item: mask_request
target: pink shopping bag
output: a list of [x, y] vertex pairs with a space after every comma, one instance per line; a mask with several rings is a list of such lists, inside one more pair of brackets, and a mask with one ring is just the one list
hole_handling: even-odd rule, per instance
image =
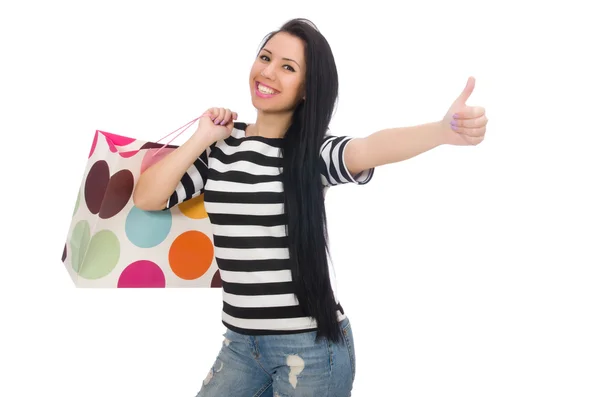
[[[143, 171], [178, 147], [170, 144], [159, 144], [98, 130], [95, 133], [61, 258], [76, 287], [129, 288], [169, 288], [192, 287], [221, 288], [221, 280], [215, 260], [211, 225], [204, 207], [204, 194], [198, 196], [169, 210], [161, 211], [143, 211], [133, 205], [132, 194], [136, 183]], [[178, 135], [182, 133], [195, 122], [197, 118], [169, 134], [184, 128]]]

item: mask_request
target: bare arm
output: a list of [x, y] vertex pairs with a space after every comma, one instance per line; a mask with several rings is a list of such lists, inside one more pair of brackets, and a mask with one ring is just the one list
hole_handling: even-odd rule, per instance
[[469, 77], [467, 84], [460, 95], [452, 104], [442, 120], [414, 126], [385, 129], [374, 133], [364, 138], [356, 138], [347, 144], [344, 156], [348, 171], [353, 175], [378, 166], [403, 161], [409, 159], [434, 148], [446, 144], [463, 146], [468, 145], [477, 145], [483, 141], [488, 120], [485, 114], [485, 108], [478, 106], [467, 106], [466, 102], [474, 89], [475, 81], [474, 77]]
[[182, 145], [164, 158], [149, 168], [140, 176], [133, 193], [133, 201], [135, 206], [145, 211], [161, 210], [165, 208], [167, 201], [176, 188], [182, 177], [189, 168], [208, 147], [213, 143], [209, 135], [198, 130], [193, 136]]
[[374, 133], [364, 138], [357, 138], [348, 143], [345, 153], [345, 160], [349, 172], [354, 175], [371, 168], [405, 160], [430, 150], [445, 143], [441, 122], [433, 122], [415, 126], [385, 129]]
[[[162, 210], [168, 207], [168, 200], [173, 196], [179, 203], [202, 191], [208, 167], [199, 157], [214, 143], [229, 136], [232, 132], [237, 113], [225, 108], [210, 108], [200, 118], [197, 129], [190, 139], [157, 163], [150, 167], [140, 176], [133, 193], [133, 201], [135, 206], [146, 211], [155, 211]], [[195, 167], [195, 175], [191, 176], [188, 171]], [[186, 192], [177, 192], [178, 187]], [[187, 174], [185, 182], [181, 179]], [[192, 195], [191, 189], [196, 190]], [[175, 201], [169, 205], [176, 205]]]

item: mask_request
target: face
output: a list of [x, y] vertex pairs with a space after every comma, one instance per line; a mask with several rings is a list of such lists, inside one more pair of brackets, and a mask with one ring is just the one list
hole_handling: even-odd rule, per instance
[[272, 113], [292, 111], [304, 96], [304, 86], [306, 66], [304, 56], [304, 42], [300, 39], [287, 33], [281, 32], [273, 36], [265, 45], [258, 55], [251, 69], [249, 81], [253, 105], [257, 110]]

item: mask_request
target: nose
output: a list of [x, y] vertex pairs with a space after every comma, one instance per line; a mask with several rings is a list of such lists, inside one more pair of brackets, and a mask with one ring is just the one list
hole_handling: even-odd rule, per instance
[[262, 76], [271, 80], [275, 79], [274, 78], [274, 71], [273, 64], [271, 63], [262, 70], [261, 73]]

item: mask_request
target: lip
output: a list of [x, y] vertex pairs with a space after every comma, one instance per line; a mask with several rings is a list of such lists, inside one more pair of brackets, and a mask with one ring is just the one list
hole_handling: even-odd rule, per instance
[[263, 85], [268, 88], [272, 89], [277, 94], [279, 94], [279, 91], [278, 91], [274, 88], [267, 84], [266, 84], [261, 81], [256, 81], [256, 85], [258, 86], [258, 84]]
[[[258, 97], [259, 96], [261, 98], [272, 98], [280, 92], [275, 89], [275, 88], [269, 86], [258, 81], [255, 81], [254, 87], [254, 91]], [[258, 84], [263, 85], [271, 89], [276, 92], [273, 94], [264, 94], [258, 90]]]

